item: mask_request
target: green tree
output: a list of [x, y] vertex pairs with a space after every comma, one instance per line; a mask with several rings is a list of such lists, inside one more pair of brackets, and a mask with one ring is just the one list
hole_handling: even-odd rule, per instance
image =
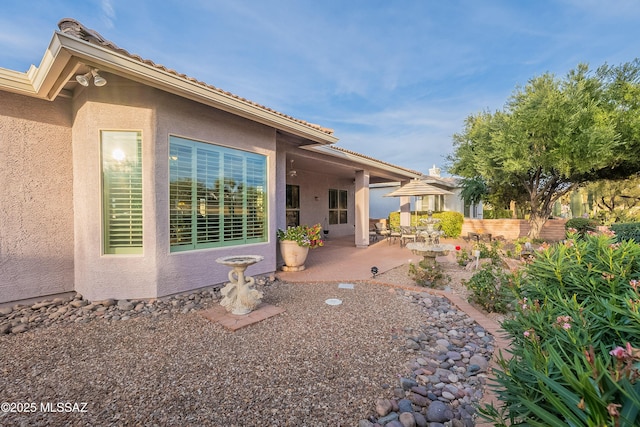
[[492, 113], [486, 111], [471, 115], [466, 119], [464, 131], [453, 136], [454, 153], [449, 156], [449, 171], [466, 179], [484, 182], [487, 188], [485, 199], [496, 205], [508, 205], [511, 200], [529, 207], [530, 237], [537, 238], [558, 199], [582, 184], [604, 178], [613, 179], [625, 178], [640, 170], [640, 87], [640, 60], [636, 61], [616, 67], [606, 65], [591, 73], [587, 65], [580, 65], [563, 79], [547, 74], [531, 79], [525, 87], [516, 89], [507, 102], [503, 110]]
[[463, 199], [469, 203], [476, 204], [486, 199], [487, 193], [487, 188], [485, 183], [481, 177], [474, 177], [470, 178], [463, 178], [460, 184], [461, 188], [461, 192], [460, 194]]
[[604, 223], [609, 224], [617, 222], [635, 221], [636, 219], [640, 219], [640, 176], [625, 180], [602, 180], [588, 184], [586, 188], [593, 196], [593, 207], [596, 211], [596, 217]]

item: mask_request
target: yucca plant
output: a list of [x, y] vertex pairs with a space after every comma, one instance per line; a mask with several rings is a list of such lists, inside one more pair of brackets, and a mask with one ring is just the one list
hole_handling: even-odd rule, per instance
[[570, 238], [566, 242], [552, 246], [539, 254], [525, 270], [518, 293], [517, 314], [502, 324], [511, 339], [510, 358], [503, 354], [499, 356], [495, 382], [492, 386], [501, 402], [499, 406], [484, 406], [479, 412], [498, 426], [515, 425], [544, 426], [597, 426], [628, 427], [640, 425], [640, 349], [640, 290], [638, 285], [640, 277], [640, 245], [633, 242], [616, 243], [611, 235], [587, 235], [580, 239]]

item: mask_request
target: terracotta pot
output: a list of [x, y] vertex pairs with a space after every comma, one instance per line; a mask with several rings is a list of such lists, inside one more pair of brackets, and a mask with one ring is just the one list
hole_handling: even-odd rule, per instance
[[301, 271], [305, 269], [304, 265], [309, 251], [309, 247], [303, 247], [298, 245], [297, 242], [290, 240], [280, 240], [280, 250], [285, 264], [282, 268], [283, 271]]

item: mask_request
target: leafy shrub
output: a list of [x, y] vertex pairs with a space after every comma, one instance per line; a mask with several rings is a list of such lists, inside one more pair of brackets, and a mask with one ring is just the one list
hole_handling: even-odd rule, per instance
[[[442, 220], [439, 224], [447, 237], [459, 237], [461, 233], [464, 217], [460, 212], [447, 211], [443, 212], [433, 212], [432, 217]], [[389, 214], [388, 223], [391, 228], [398, 228], [400, 225], [400, 212], [393, 212]], [[427, 219], [428, 215], [426, 211], [422, 212], [418, 212], [417, 215], [412, 213], [411, 218], [411, 225], [415, 226], [421, 224], [420, 219]]]
[[440, 223], [442, 231], [445, 233], [445, 236], [453, 238], [459, 237], [462, 231], [462, 226], [464, 219], [463, 214], [459, 212], [449, 211], [442, 212], [433, 213], [433, 217], [441, 219], [441, 223]]
[[587, 218], [573, 218], [566, 221], [565, 228], [569, 234], [569, 229], [574, 229], [577, 234], [581, 237], [587, 234], [589, 231], [594, 232], [598, 225], [597, 221]]
[[640, 349], [640, 262], [640, 245], [632, 241], [615, 242], [611, 235], [586, 235], [581, 239], [571, 239], [542, 251], [526, 266], [517, 292], [518, 302], [515, 315], [501, 324], [511, 339], [510, 349], [511, 359], [499, 355], [494, 388], [502, 406], [486, 405], [479, 410], [483, 417], [493, 421], [495, 426], [518, 425], [543, 426], [605, 426], [628, 427], [640, 425]]
[[472, 257], [470, 253], [467, 249], [463, 248], [462, 248], [456, 252], [456, 260], [459, 266], [466, 266], [472, 259]]
[[501, 244], [498, 240], [493, 240], [489, 246], [482, 242], [476, 243], [474, 246], [475, 249], [480, 251], [480, 258], [490, 258], [494, 264], [499, 265], [501, 257], [500, 254], [500, 248]]
[[438, 263], [432, 264], [421, 261], [417, 266], [412, 263], [409, 264], [409, 275], [418, 285], [433, 288], [444, 288], [449, 283], [451, 279], [448, 275], [444, 274], [442, 267]]
[[508, 219], [513, 218], [513, 212], [512, 210], [504, 209], [484, 209], [483, 212], [483, 218], [486, 219]]
[[477, 304], [485, 310], [489, 312], [506, 313], [509, 309], [513, 300], [513, 290], [515, 283], [516, 276], [504, 272], [498, 267], [492, 264], [485, 264], [480, 271], [475, 274], [467, 281], [463, 281], [464, 286], [472, 292], [469, 301]]
[[640, 222], [636, 222], [632, 223], [618, 223], [610, 225], [610, 229], [615, 232], [618, 241], [633, 240], [637, 243], [640, 243]]

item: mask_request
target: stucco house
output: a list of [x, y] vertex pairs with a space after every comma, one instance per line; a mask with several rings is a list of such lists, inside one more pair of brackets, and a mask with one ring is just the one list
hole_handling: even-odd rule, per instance
[[369, 185], [384, 182], [405, 182], [422, 174], [337, 147], [334, 131], [272, 110], [128, 52], [72, 19], [62, 19], [39, 64], [24, 72], [0, 68], [0, 206], [0, 303], [76, 291], [89, 300], [148, 298], [173, 294], [226, 282], [228, 268], [214, 262], [219, 256], [247, 254], [262, 255], [265, 259], [249, 268], [248, 275], [268, 274], [277, 270], [279, 261], [276, 231], [292, 223], [325, 225], [331, 236], [353, 236], [354, 246], [366, 248], [369, 243]]
[[[452, 177], [443, 177], [440, 169], [435, 164], [429, 169], [427, 174], [421, 176], [420, 181], [444, 190], [452, 194], [428, 195], [409, 198], [410, 211], [425, 211], [429, 210], [436, 211], [451, 211], [463, 213], [464, 218], [481, 219], [483, 210], [482, 202], [475, 204], [466, 203], [461, 194], [462, 189], [458, 178]], [[400, 210], [397, 199], [384, 196], [398, 189], [403, 183], [401, 182], [386, 182], [370, 185], [370, 215], [374, 218], [383, 219], [388, 217], [389, 213]], [[408, 225], [410, 220], [408, 214], [401, 214], [401, 224]]]

